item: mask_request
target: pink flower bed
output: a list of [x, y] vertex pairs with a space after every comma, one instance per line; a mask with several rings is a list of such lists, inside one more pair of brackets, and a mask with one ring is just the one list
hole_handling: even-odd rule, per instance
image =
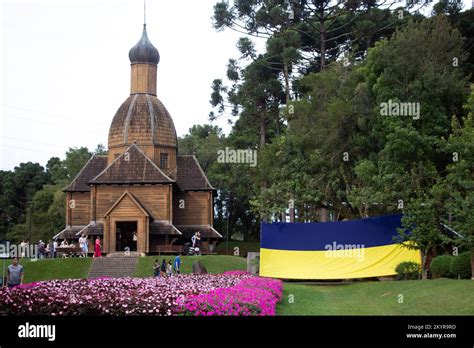
[[251, 277], [240, 281], [237, 285], [227, 288], [220, 288], [204, 294], [192, 295], [185, 298], [180, 303], [185, 314], [189, 315], [220, 316], [224, 315], [229, 316], [271, 316], [275, 315], [277, 302], [281, 301], [282, 297], [282, 282], [278, 280], [255, 277]]
[[[29, 284], [11, 289], [0, 289], [0, 314], [15, 315], [47, 315], [56, 316], [79, 315], [180, 315], [184, 314], [203, 315], [274, 315], [276, 303], [281, 299], [282, 286], [280, 281], [255, 277], [243, 272], [230, 272], [220, 275], [183, 275], [167, 278], [106, 278], [87, 280], [55, 280]], [[198, 311], [189, 305], [195, 301], [200, 306]], [[206, 297], [210, 302], [206, 308], [203, 301], [206, 295], [212, 296]], [[219, 299], [224, 302], [222, 307], [216, 306]]]

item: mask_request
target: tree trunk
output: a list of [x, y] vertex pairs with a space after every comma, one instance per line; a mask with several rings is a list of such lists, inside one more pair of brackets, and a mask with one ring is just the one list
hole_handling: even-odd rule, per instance
[[[293, 204], [293, 208], [291, 208], [289, 209], [290, 215], [290, 222], [293, 223], [295, 222], [295, 209]], [[292, 198], [293, 200], [293, 195]]]
[[290, 94], [289, 75], [289, 68], [288, 63], [285, 59], [284, 66], [284, 70], [283, 68], [285, 83], [285, 88], [286, 102], [287, 107], [290, 101]]
[[260, 151], [265, 146], [266, 142], [266, 123], [265, 116], [263, 113], [260, 118]]
[[[289, 73], [289, 68], [288, 63], [285, 59], [284, 61], [283, 70], [285, 85], [285, 102], [287, 107], [289, 106], [290, 98], [290, 94]], [[278, 137], [280, 135], [279, 116], [278, 114], [276, 128], [276, 133]], [[290, 126], [290, 119], [291, 119], [290, 115], [288, 115], [287, 120], [288, 129]]]
[[320, 35], [320, 69], [321, 71], [325, 69], [325, 59], [326, 45], [325, 38], [326, 34], [325, 30], [324, 12], [324, 8], [321, 8], [320, 12], [320, 29], [319, 27]]
[[428, 249], [427, 247], [425, 251], [422, 251], [422, 279], [425, 280], [427, 279], [427, 272], [426, 267], [427, 255], [429, 251], [429, 247]]
[[[266, 143], [266, 123], [264, 111], [260, 116], [260, 143], [259, 150], [263, 149]], [[261, 193], [261, 197], [263, 197], [264, 190], [266, 189], [267, 185], [266, 180], [262, 180], [260, 188]], [[261, 220], [266, 222], [268, 220], [267, 217], [263, 211], [262, 209], [260, 212], [260, 216]]]

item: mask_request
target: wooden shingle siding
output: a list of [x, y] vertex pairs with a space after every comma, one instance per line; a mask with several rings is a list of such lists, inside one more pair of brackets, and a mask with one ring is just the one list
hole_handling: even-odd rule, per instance
[[180, 155], [177, 159], [177, 174], [176, 181], [179, 187], [182, 191], [191, 190], [214, 190], [203, 171], [195, 157], [191, 155]]
[[161, 154], [168, 154], [168, 168], [160, 168], [168, 175], [169, 175], [176, 170], [177, 162], [176, 150], [171, 148], [167, 148], [157, 147], [153, 149], [152, 155], [148, 156], [151, 158], [154, 158], [154, 163], [160, 166], [160, 158]]
[[150, 64], [133, 64], [131, 67], [131, 94], [140, 93], [149, 93], [156, 96], [156, 90], [157, 66]]
[[97, 187], [97, 201], [96, 212], [98, 220], [103, 220], [105, 214], [120, 197], [128, 190], [152, 216], [155, 220], [171, 220], [170, 216], [169, 201], [169, 189], [167, 185], [135, 186], [109, 186], [101, 185]]
[[[133, 144], [135, 140], [139, 146], [162, 146], [177, 148], [177, 137], [175, 127], [172, 119], [166, 108], [156, 96], [148, 94], [139, 94], [137, 95], [131, 95], [122, 105], [117, 112], [112, 122], [109, 133], [109, 149], [113, 149]], [[111, 158], [109, 155], [109, 162]]]
[[110, 216], [119, 217], [128, 217], [147, 215], [147, 213], [142, 210], [140, 206], [135, 203], [128, 195], [125, 195], [118, 203], [109, 214]]
[[64, 192], [86, 192], [90, 190], [89, 185], [88, 187], [87, 182], [96, 176], [107, 167], [108, 160], [108, 156], [93, 156], [86, 164], [81, 170], [76, 177], [69, 186], [65, 188]]
[[102, 172], [89, 183], [95, 184], [103, 184], [126, 183], [132, 184], [137, 183], [167, 183], [173, 181], [163, 173], [156, 164], [141, 151], [137, 145], [132, 145], [119, 157], [113, 162]]
[[[68, 225], [88, 225], [90, 221], [90, 207], [91, 201], [89, 192], [73, 192], [69, 194], [68, 193], [66, 201], [67, 207]], [[74, 200], [75, 207], [71, 209], [71, 201]]]
[[[173, 195], [175, 196], [173, 210], [174, 217], [173, 222], [176, 225], [205, 225], [212, 224], [210, 217], [212, 207], [209, 203], [211, 192], [186, 192], [184, 193], [180, 192]], [[185, 209], [179, 209], [179, 203], [181, 199], [184, 199], [185, 205]]]

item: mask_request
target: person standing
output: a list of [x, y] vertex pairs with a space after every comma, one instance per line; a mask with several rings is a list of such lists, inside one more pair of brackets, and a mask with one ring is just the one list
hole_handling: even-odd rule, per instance
[[201, 246], [201, 234], [199, 230], [196, 234], [196, 245], [200, 250]]
[[167, 270], [167, 276], [170, 277], [173, 275], [173, 270], [172, 261], [170, 260], [168, 261]]
[[102, 256], [101, 251], [101, 244], [100, 237], [98, 236], [95, 241], [94, 253], [94, 257], [100, 257]]
[[79, 244], [79, 246], [81, 250], [81, 255], [79, 256], [84, 257], [84, 248], [83, 237], [85, 236], [81, 235], [79, 238], [78, 242]]
[[48, 255], [49, 258], [53, 258], [54, 244], [52, 240], [49, 240], [48, 243], [49, 254]]
[[44, 258], [45, 252], [45, 243], [41, 240], [39, 240], [38, 245], [39, 258], [42, 259]]
[[156, 278], [160, 277], [160, 265], [158, 260], [155, 260], [154, 267], [153, 265], [154, 277]]
[[175, 258], [174, 260], [173, 267], [176, 274], [180, 274], [180, 267], [181, 263], [180, 254], [178, 254]]
[[87, 236], [84, 235], [84, 257], [88, 257], [88, 244], [89, 240]]
[[79, 245], [81, 249], [81, 256], [83, 257], [87, 257], [87, 239], [83, 233], [79, 239]]
[[23, 284], [24, 275], [23, 268], [18, 262], [18, 258], [14, 257], [12, 261], [12, 264], [8, 266], [7, 275], [7, 284], [8, 288], [12, 288], [19, 285]]
[[49, 239], [48, 241], [45, 245], [45, 258], [50, 258], [50, 246], [51, 242]]
[[20, 244], [20, 256], [21, 258], [25, 258], [26, 254], [26, 250], [27, 246], [26, 240], [22, 240], [22, 242]]
[[57, 240], [54, 240], [53, 244], [52, 253], [52, 258], [56, 258], [56, 249], [58, 248], [58, 244]]
[[136, 231], [133, 231], [133, 251], [137, 251], [137, 240], [138, 240]]
[[166, 260], [164, 259], [163, 258], [162, 263], [160, 268], [161, 274], [164, 278], [166, 275], [167, 266], [166, 265]]

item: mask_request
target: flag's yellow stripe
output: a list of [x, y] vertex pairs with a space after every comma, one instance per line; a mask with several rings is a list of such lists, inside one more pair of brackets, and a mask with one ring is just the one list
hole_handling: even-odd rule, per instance
[[288, 279], [341, 279], [362, 278], [395, 275], [395, 269], [398, 264], [405, 261], [411, 261], [421, 264], [421, 258], [419, 250], [411, 250], [398, 244], [389, 245], [358, 249], [327, 251], [297, 251], [266, 249], [262, 247], [260, 257], [260, 276]]

